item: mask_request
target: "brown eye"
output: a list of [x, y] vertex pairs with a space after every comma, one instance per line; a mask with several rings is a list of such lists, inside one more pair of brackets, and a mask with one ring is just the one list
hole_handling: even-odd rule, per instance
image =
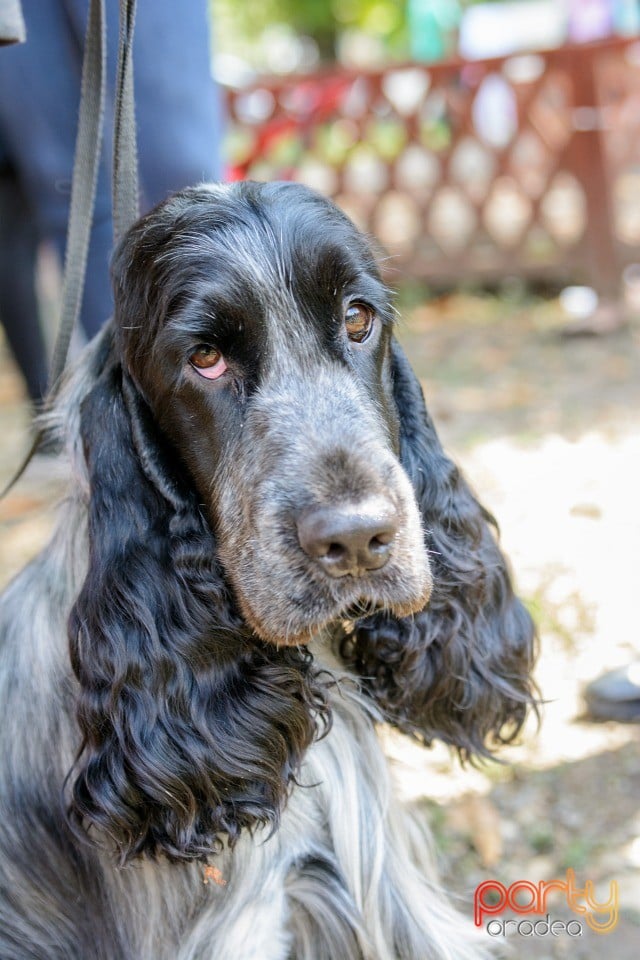
[[348, 336], [350, 340], [360, 343], [367, 339], [373, 325], [375, 314], [371, 307], [361, 303], [352, 303], [347, 308], [345, 312], [345, 324]]
[[208, 379], [216, 379], [222, 375], [227, 369], [227, 365], [220, 351], [216, 348], [207, 344], [200, 344], [196, 349], [189, 357], [190, 362], [199, 374]]

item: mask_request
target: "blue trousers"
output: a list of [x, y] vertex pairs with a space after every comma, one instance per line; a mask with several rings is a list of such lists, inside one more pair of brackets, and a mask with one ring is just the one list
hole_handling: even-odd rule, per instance
[[[63, 258], [64, 253], [77, 122], [83, 46], [88, 0], [22, 0], [27, 30], [27, 43], [0, 49], [0, 152], [20, 183], [38, 238], [53, 241]], [[196, 182], [220, 178], [221, 109], [219, 96], [211, 75], [207, 0], [139, 0], [134, 41], [134, 70], [142, 210], [152, 206], [170, 192]], [[112, 245], [111, 202], [110, 198], [112, 105], [109, 101], [81, 319], [85, 332], [91, 337], [113, 310], [108, 266]], [[109, 97], [113, 92], [117, 54], [118, 0], [106, 0], [108, 33], [107, 68]], [[0, 289], [0, 307], [5, 325], [12, 323], [3, 310]], [[12, 257], [12, 248], [0, 250], [1, 258]]]

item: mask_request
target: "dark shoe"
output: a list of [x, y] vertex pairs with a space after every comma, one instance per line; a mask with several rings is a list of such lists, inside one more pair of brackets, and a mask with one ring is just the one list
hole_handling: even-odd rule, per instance
[[634, 661], [627, 666], [606, 673], [589, 684], [585, 689], [584, 696], [587, 708], [587, 719], [601, 721], [614, 720], [619, 722], [634, 723], [640, 722], [640, 661]]

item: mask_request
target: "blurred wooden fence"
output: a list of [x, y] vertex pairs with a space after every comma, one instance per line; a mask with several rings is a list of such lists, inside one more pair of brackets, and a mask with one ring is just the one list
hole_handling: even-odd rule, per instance
[[616, 295], [623, 266], [640, 258], [640, 41], [618, 40], [485, 61], [393, 66], [371, 74], [340, 71], [262, 81], [228, 95], [232, 127], [228, 146], [233, 177], [299, 179], [335, 198], [362, 228], [377, 236], [391, 256], [391, 267], [445, 285], [469, 278], [487, 281], [510, 274], [558, 280], [589, 280], [603, 295]]

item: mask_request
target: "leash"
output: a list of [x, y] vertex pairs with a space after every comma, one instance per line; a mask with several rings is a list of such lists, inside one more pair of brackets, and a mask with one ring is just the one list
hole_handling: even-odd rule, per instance
[[112, 192], [114, 241], [116, 245], [139, 215], [138, 175], [133, 66], [133, 41], [136, 7], [136, 0], [120, 0], [120, 28], [114, 114], [113, 175]]
[[[106, 25], [104, 0], [90, 0], [84, 48], [80, 100], [70, 204], [59, 327], [54, 347], [45, 406], [49, 406], [56, 396], [66, 365], [72, 334], [78, 322], [83, 296], [103, 135], [106, 94]], [[119, 37], [114, 110], [112, 203], [113, 214], [114, 242], [118, 241], [138, 216], [138, 183], [132, 48], [137, 0], [119, 0]], [[42, 442], [43, 430], [39, 428], [27, 454], [12, 478], [0, 494], [1, 500], [22, 476]]]

